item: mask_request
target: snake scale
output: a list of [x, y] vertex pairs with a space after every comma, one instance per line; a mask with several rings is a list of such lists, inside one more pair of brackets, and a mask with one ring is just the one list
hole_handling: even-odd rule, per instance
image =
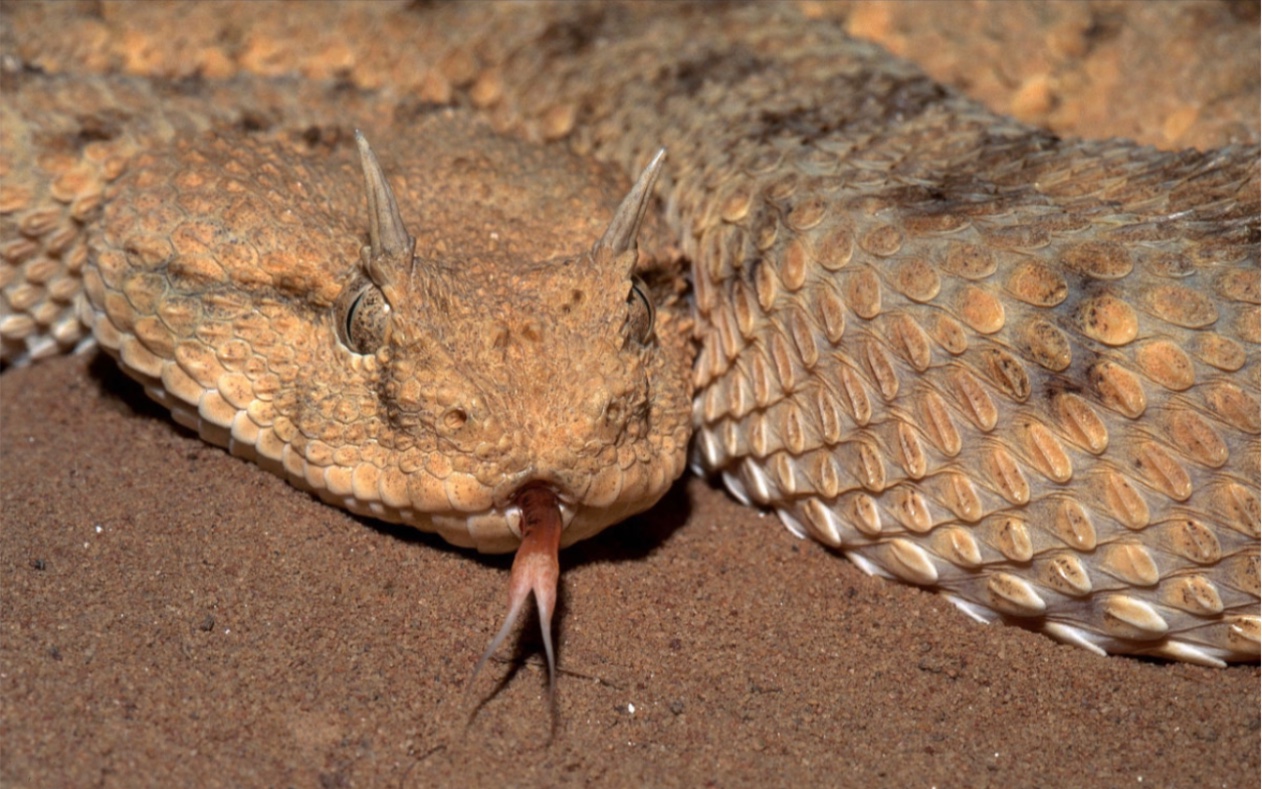
[[[789, 529], [839, 550], [868, 572], [939, 590], [975, 619], [1016, 623], [1098, 652], [1153, 655], [1211, 665], [1259, 657], [1259, 152], [1256, 145], [1166, 154], [1123, 141], [1070, 141], [989, 112], [880, 50], [785, 6], [714, 8], [571, 4], [543, 9], [487, 6], [421, 8], [406, 51], [442, 66], [401, 77], [402, 95], [269, 75], [265, 57], [251, 73], [179, 83], [115, 76], [87, 78], [8, 68], [0, 140], [0, 334], [7, 363], [22, 363], [74, 345], [84, 326], [178, 421], [340, 507], [438, 532], [452, 542], [489, 551], [516, 550], [514, 608], [535, 588], [544, 610], [558, 549], [652, 505], [690, 462], [745, 502], [774, 510]], [[690, 294], [672, 267], [687, 262]], [[382, 52], [404, 46], [383, 30]]]

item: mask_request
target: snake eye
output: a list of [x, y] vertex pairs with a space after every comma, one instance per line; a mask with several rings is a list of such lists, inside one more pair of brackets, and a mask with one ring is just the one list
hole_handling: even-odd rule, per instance
[[642, 344], [647, 344], [652, 340], [655, 321], [655, 309], [649, 297], [649, 292], [646, 284], [638, 277], [633, 277], [630, 290], [627, 297], [627, 314], [625, 329], [627, 335]]
[[338, 321], [339, 336], [343, 343], [356, 354], [373, 354], [384, 344], [390, 308], [380, 290], [372, 283], [366, 283], [356, 291], [352, 291], [349, 299], [344, 299], [345, 307]]

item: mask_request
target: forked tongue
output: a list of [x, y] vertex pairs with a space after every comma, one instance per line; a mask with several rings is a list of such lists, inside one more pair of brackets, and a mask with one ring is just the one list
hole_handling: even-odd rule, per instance
[[550, 692], [555, 682], [555, 662], [551, 636], [551, 621], [556, 602], [559, 577], [558, 553], [562, 527], [561, 513], [555, 495], [545, 486], [532, 486], [522, 489], [515, 497], [515, 502], [522, 512], [521, 531], [522, 541], [516, 553], [510, 574], [509, 591], [509, 609], [504, 623], [476, 665], [470, 683], [475, 678], [485, 662], [500, 646], [517, 621], [530, 593], [534, 594], [547, 658]]

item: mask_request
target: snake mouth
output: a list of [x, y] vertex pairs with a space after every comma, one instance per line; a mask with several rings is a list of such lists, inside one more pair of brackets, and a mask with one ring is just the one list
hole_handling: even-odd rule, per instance
[[552, 498], [558, 510], [562, 530], [568, 527], [574, 519], [579, 509], [579, 503], [576, 496], [563, 485], [553, 481], [534, 478], [525, 482], [502, 486], [495, 494], [496, 508], [501, 512], [510, 531], [519, 538], [524, 538], [523, 529], [524, 516], [521, 502], [523, 497], [537, 496], [541, 492], [547, 492]]

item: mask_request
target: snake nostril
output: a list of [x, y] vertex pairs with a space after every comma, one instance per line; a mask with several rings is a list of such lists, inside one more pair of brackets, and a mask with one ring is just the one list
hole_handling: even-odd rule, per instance
[[443, 414], [442, 421], [445, 428], [452, 431], [458, 430], [463, 427], [468, 421], [468, 414], [464, 409], [457, 407], [453, 407]]
[[604, 416], [606, 424], [615, 425], [623, 421], [624, 409], [620, 400], [615, 399], [608, 402], [604, 410]]

